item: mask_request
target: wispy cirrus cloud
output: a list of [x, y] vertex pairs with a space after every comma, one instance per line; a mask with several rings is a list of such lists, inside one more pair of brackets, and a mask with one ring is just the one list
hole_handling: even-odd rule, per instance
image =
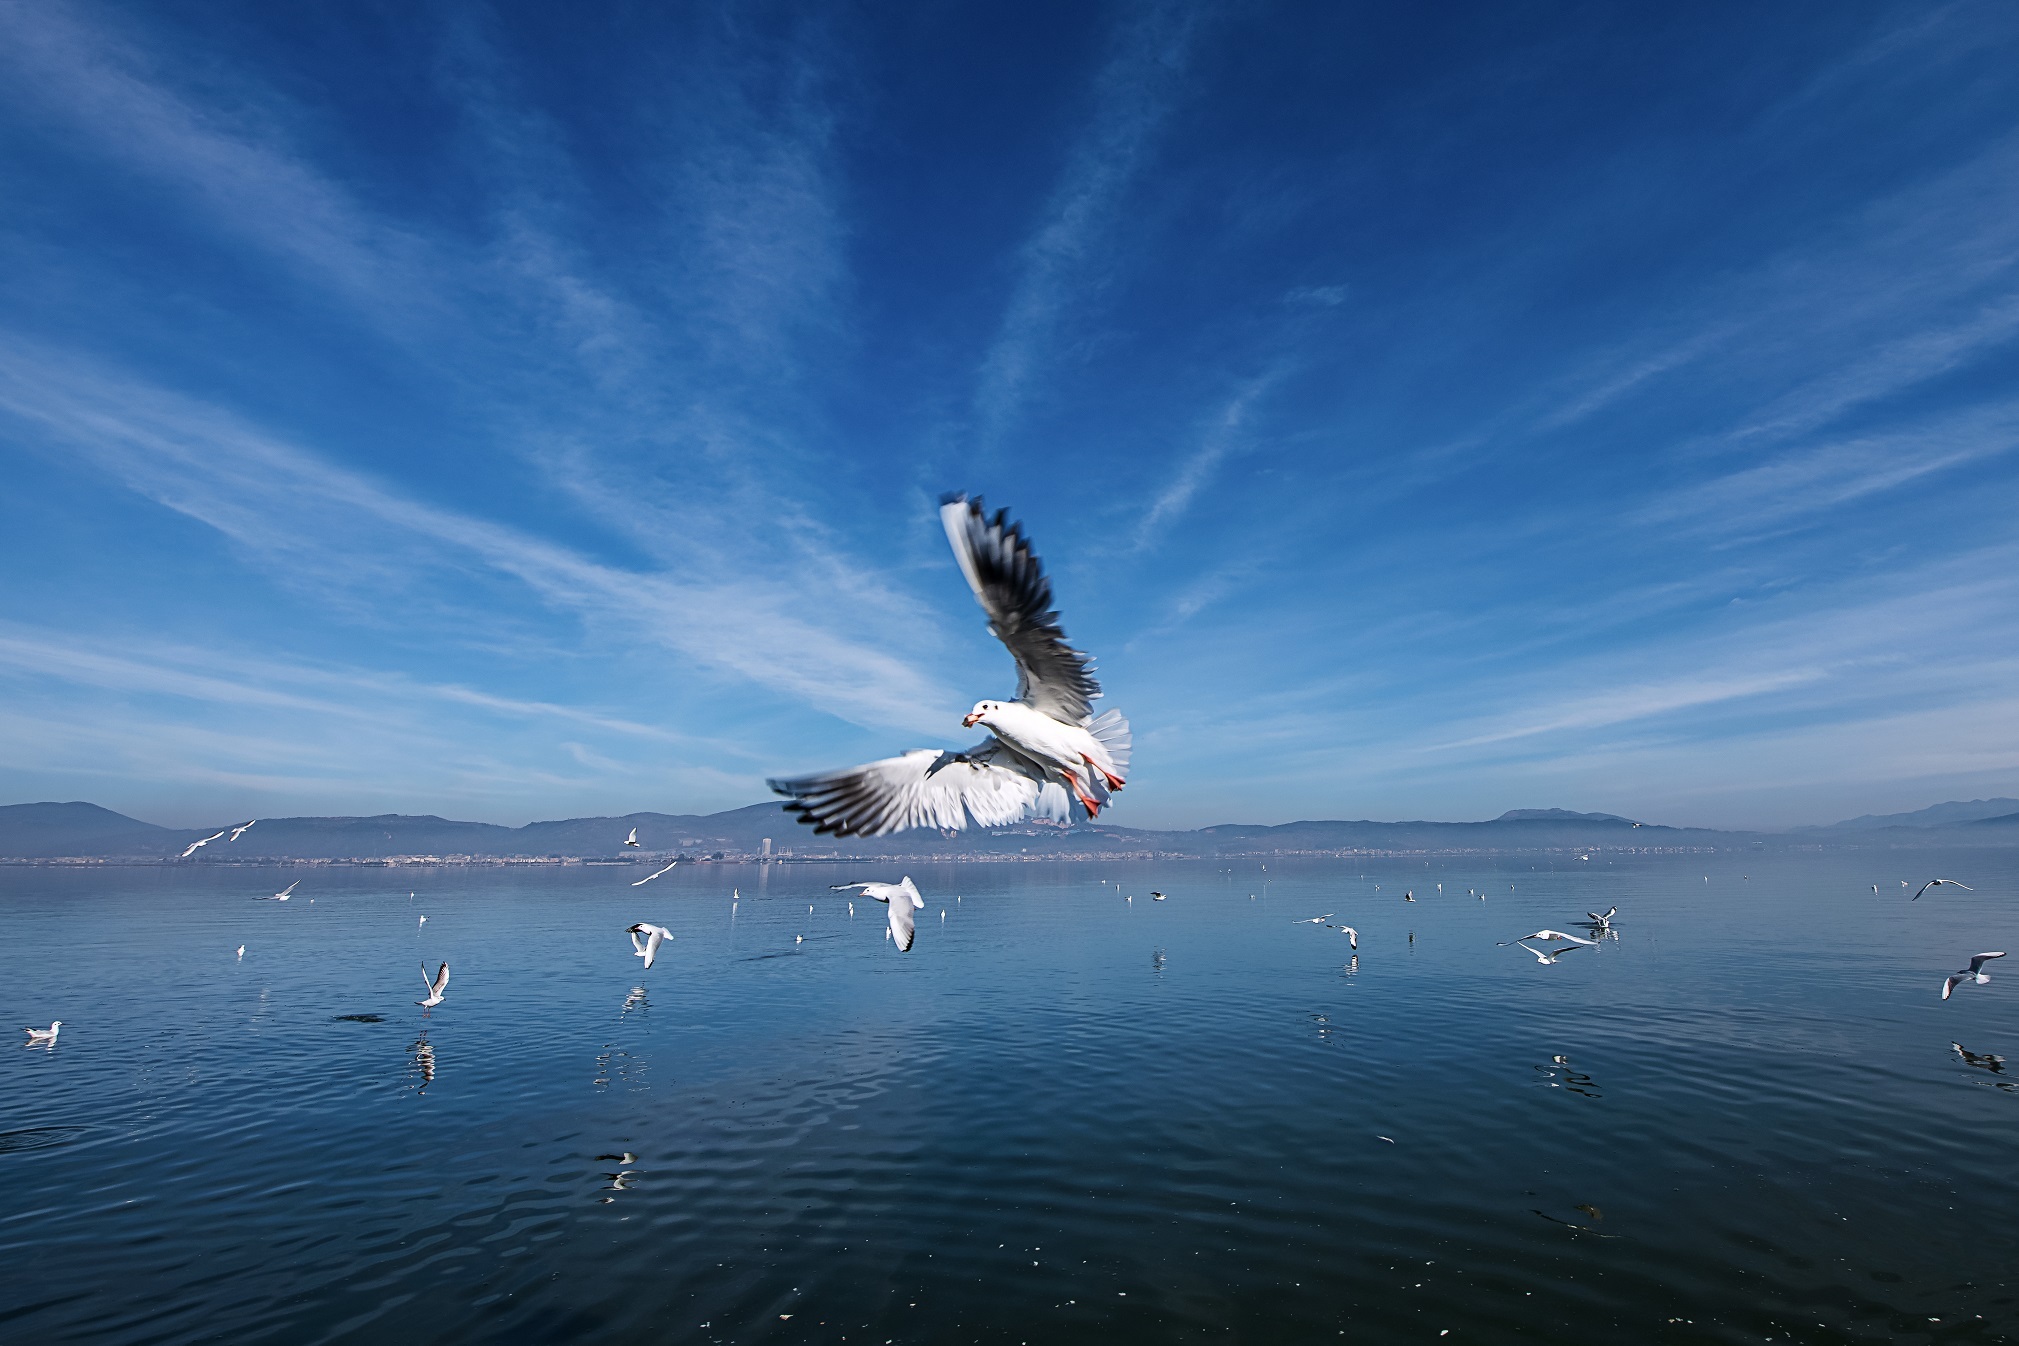
[[1208, 16], [1201, 6], [1147, 3], [1118, 31], [1115, 53], [1096, 78], [1086, 128], [1071, 148], [1038, 227], [1021, 248], [1017, 276], [997, 336], [982, 362], [974, 401], [983, 443], [993, 443], [1004, 433], [1034, 379], [1050, 360], [1067, 312], [1099, 292], [1118, 262], [1112, 251], [1121, 205], [1154, 151], [1158, 135], [1171, 112], [1191, 43]]
[[760, 580], [624, 570], [512, 528], [424, 503], [262, 432], [234, 415], [70, 361], [53, 359], [15, 343], [0, 379], [0, 409], [93, 461], [130, 489], [218, 531], [250, 551], [338, 585], [370, 576], [386, 591], [410, 583], [409, 559], [417, 550], [437, 564], [477, 563], [524, 584], [553, 608], [676, 651], [684, 657], [857, 722], [918, 729], [945, 721], [957, 699], [922, 675], [913, 663], [855, 634], [846, 615], [823, 622], [803, 611], [804, 595]]

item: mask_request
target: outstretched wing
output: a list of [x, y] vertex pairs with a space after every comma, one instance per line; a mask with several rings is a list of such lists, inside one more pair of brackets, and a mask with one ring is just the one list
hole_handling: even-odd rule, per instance
[[1980, 973], [1984, 964], [1989, 960], [2006, 956], [2005, 952], [1989, 952], [1971, 956], [1969, 969], [1972, 974]]
[[907, 898], [901, 896], [888, 901], [888, 921], [899, 952], [909, 952], [915, 939], [914, 909]]
[[986, 516], [981, 499], [955, 495], [942, 497], [941, 518], [960, 567], [990, 621], [991, 632], [1008, 648], [1019, 669], [1018, 699], [1068, 724], [1078, 724], [1089, 716], [1091, 702], [1102, 694], [1089, 656], [1068, 646], [1054, 610], [1051, 584], [1018, 524], [1008, 523], [1004, 509]]
[[965, 829], [971, 816], [977, 826], [1002, 826], [1021, 821], [1035, 813], [1064, 818], [1069, 805], [1062, 787], [1046, 783], [1041, 769], [993, 738], [961, 754], [925, 749], [827, 774], [768, 782], [773, 790], [792, 799], [785, 807], [822, 835], [875, 837], [914, 827]]

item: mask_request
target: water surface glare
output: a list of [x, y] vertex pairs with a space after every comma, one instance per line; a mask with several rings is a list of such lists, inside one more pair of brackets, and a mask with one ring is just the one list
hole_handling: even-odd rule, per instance
[[[911, 865], [927, 900], [911, 955], [882, 939], [883, 907], [826, 889], [845, 879], [898, 877], [877, 867], [684, 865], [640, 890], [624, 868], [14, 868], [0, 871], [0, 996], [14, 1025], [64, 1020], [55, 1046], [0, 1049], [0, 1340], [28, 1342], [1421, 1342], [2010, 1341], [2019, 1304], [2019, 856], [1872, 851], [1785, 856]], [[1618, 904], [1617, 939], [1546, 964], [1502, 941]], [[2015, 957], [1944, 1004], [1939, 983], [1974, 952], [2011, 947]], [[647, 972], [624, 927], [642, 919], [675, 933]], [[424, 1012], [420, 963], [451, 962], [446, 1003]], [[1911, 902], [1899, 885], [1939, 873], [1974, 883]], [[1326, 912], [1360, 930], [1357, 962], [1341, 933], [1300, 920]], [[292, 902], [255, 901], [300, 877]]]

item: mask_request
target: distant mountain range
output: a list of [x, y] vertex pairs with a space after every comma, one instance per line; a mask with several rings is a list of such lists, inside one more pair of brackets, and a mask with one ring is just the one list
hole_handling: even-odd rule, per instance
[[1950, 801], [1912, 812], [1883, 815], [1866, 815], [1818, 828], [1801, 828], [1796, 831], [1865, 831], [1897, 827], [1933, 828], [1982, 823], [2009, 823], [2019, 817], [2019, 799], [1994, 798], [1974, 801]]
[[[1945, 804], [1908, 814], [1871, 817], [1779, 834], [1666, 827], [1609, 814], [1518, 808], [1486, 822], [1303, 821], [1271, 826], [1228, 824], [1187, 831], [1153, 831], [1096, 824], [1060, 825], [1043, 823], [951, 833], [919, 831], [878, 839], [818, 837], [772, 801], [712, 815], [637, 814], [537, 822], [517, 828], [423, 816], [263, 818], [237, 841], [213, 841], [183, 863], [289, 861], [640, 861], [681, 855], [693, 860], [889, 858], [994, 859], [1490, 851], [1583, 849], [1755, 849], [1793, 844], [2019, 844], [2019, 801], [1999, 799]], [[218, 830], [166, 829], [84, 802], [0, 805], [0, 859], [172, 861], [191, 843]], [[630, 851], [622, 843], [635, 827], [642, 847]]]

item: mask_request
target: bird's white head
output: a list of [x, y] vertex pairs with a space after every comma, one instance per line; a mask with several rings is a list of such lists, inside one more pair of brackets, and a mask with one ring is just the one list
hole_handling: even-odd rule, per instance
[[51, 1030], [59, 1029], [62, 1025], [62, 1021], [58, 1020], [54, 1020], [51, 1024]]
[[964, 727], [972, 727], [978, 724], [991, 724], [993, 715], [1004, 707], [1002, 702], [985, 700], [977, 703], [963, 720]]

